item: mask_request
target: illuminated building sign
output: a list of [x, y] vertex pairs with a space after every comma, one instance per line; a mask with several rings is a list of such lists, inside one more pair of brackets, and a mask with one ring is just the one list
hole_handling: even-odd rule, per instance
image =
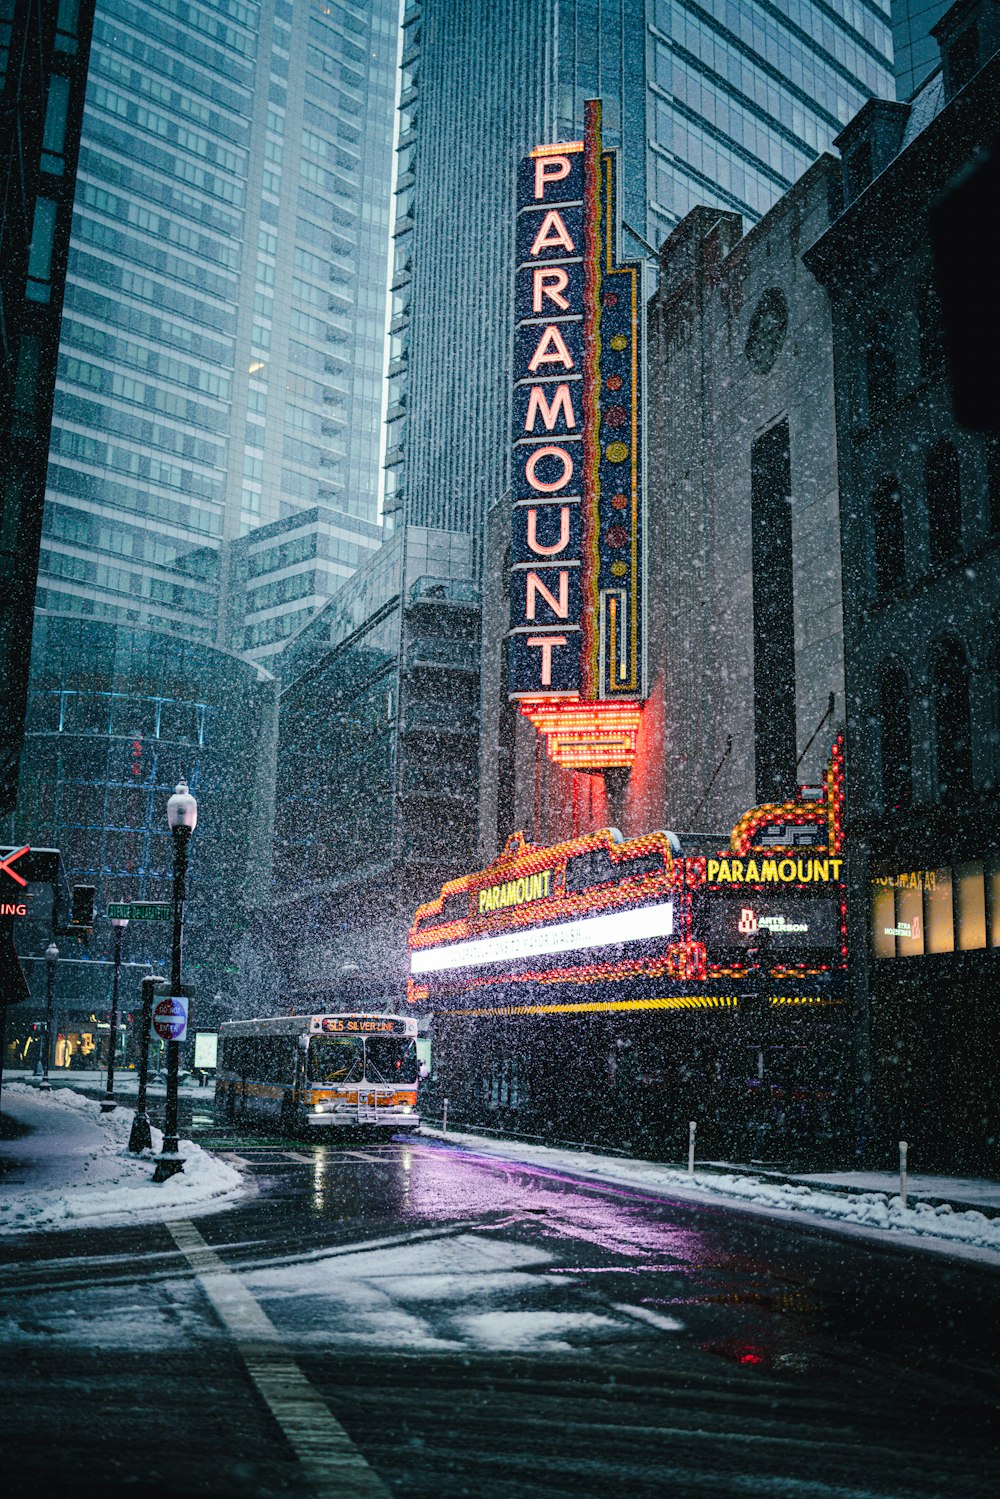
[[[610, 827], [547, 847], [529, 843], [522, 832], [512, 834], [492, 865], [444, 883], [437, 896], [418, 907], [409, 934], [408, 1000], [453, 1000], [474, 990], [552, 986], [558, 991], [541, 1009], [529, 1000], [530, 1013], [640, 1003], [674, 1004], [713, 994], [707, 985], [745, 984], [756, 996], [762, 984], [780, 982], [774, 1004], [839, 1003], [837, 989], [847, 964], [843, 839], [843, 739], [838, 735], [825, 776], [823, 796], [756, 807], [743, 814], [718, 854], [683, 853], [683, 840], [661, 829], [628, 841]], [[572, 992], [560, 1001], [558, 989], [592, 989], [593, 1000]], [[784, 989], [798, 977], [808, 986], [802, 993]], [[787, 829], [785, 843], [775, 842], [775, 827]], [[599, 991], [616, 984], [621, 999]], [[802, 839], [815, 838], [804, 853]]]
[[553, 870], [548, 870], [511, 880], [502, 884], [486, 886], [478, 891], [478, 910], [480, 914], [497, 910], [549, 896], [551, 892]]
[[544, 736], [550, 759], [573, 768], [590, 770], [631, 764], [645, 679], [643, 626], [644, 486], [642, 442], [644, 298], [642, 262], [619, 262], [618, 166], [615, 153], [602, 148], [600, 102], [586, 102], [584, 141], [537, 147], [519, 166], [514, 361], [514, 443], [509, 658], [509, 693]]
[[412, 975], [478, 967], [546, 954], [566, 953], [672, 936], [674, 928], [672, 901], [636, 909], [538, 927], [451, 944], [410, 954]]
[[761, 894], [734, 895], [728, 892], [717, 892], [704, 903], [699, 926], [708, 949], [758, 947], [764, 933], [775, 951], [788, 947], [815, 948], [833, 948], [839, 941], [839, 902], [832, 894], [828, 896]]
[[707, 860], [706, 877], [709, 884], [735, 883], [740, 884], [793, 883], [797, 884], [841, 881], [842, 858], [758, 857], [744, 859], [721, 857]]

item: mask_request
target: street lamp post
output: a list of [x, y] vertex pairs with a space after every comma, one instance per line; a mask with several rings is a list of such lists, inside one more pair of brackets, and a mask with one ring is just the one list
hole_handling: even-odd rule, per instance
[[44, 1090], [50, 1090], [49, 1073], [51, 1040], [52, 1036], [53, 992], [56, 963], [59, 957], [59, 950], [53, 941], [45, 951], [46, 971], [46, 1013], [44, 1045], [42, 1055], [42, 1077], [39, 1087]]
[[[171, 960], [171, 995], [177, 996], [181, 994], [184, 902], [189, 840], [197, 823], [197, 801], [190, 793], [186, 782], [180, 780], [167, 805], [167, 818], [174, 845], [173, 896], [173, 922]], [[152, 1180], [162, 1182], [183, 1169], [184, 1162], [179, 1153], [178, 1128], [178, 1085], [179, 1041], [170, 1038], [167, 1042], [167, 1076], [165, 1121], [163, 1147]]]
[[111, 1112], [115, 1106], [113, 1094], [114, 1086], [115, 1058], [118, 1035], [119, 991], [123, 936], [128, 924], [127, 918], [111, 918], [114, 931], [114, 960], [112, 1006], [110, 1020], [109, 1054], [107, 1071], [106, 1094], [101, 1103], [101, 1112]]

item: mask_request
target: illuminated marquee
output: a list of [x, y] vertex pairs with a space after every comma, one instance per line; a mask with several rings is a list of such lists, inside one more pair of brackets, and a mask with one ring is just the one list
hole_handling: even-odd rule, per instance
[[508, 692], [544, 736], [550, 759], [586, 771], [632, 764], [640, 704], [645, 695], [645, 649], [643, 635], [643, 266], [618, 260], [619, 209], [616, 154], [602, 149], [600, 102], [586, 102], [584, 141], [536, 148], [520, 165], [518, 181], [512, 549]]
[[[705, 983], [739, 981], [755, 986], [808, 981], [812, 993], [771, 996], [773, 1004], [840, 1003], [837, 990], [847, 963], [843, 836], [843, 738], [837, 735], [820, 794], [751, 808], [738, 820], [725, 850], [684, 854], [682, 840], [661, 829], [629, 841], [610, 827], [550, 846], [536, 846], [514, 832], [493, 864], [446, 882], [436, 897], [417, 908], [409, 936], [408, 1000], [448, 1000], [478, 989], [536, 986], [620, 986], [645, 1004], [654, 983], [663, 1002], [706, 994]], [[606, 1006], [611, 1000], [585, 1000], [576, 995], [565, 1001], [573, 1006]], [[817, 981], [829, 989], [817, 996]]]
[[672, 936], [674, 928], [674, 902], [664, 903], [567, 922], [557, 923], [415, 951], [411, 955], [411, 973], [415, 975], [461, 969], [470, 969], [539, 955], [580, 951], [593, 948], [614, 946]]

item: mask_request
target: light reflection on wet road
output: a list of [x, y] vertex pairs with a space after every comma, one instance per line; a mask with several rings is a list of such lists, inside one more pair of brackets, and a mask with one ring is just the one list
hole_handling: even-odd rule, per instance
[[[830, 1496], [976, 1496], [994, 1492], [998, 1443], [997, 1274], [986, 1269], [695, 1204], [653, 1198], [416, 1139], [340, 1148], [302, 1143], [232, 1144], [233, 1155], [253, 1177], [258, 1195], [236, 1210], [197, 1221], [200, 1232], [257, 1300], [307, 1377], [391, 1490], [413, 1496], [656, 1496], [672, 1494]], [[95, 1458], [107, 1466], [100, 1493], [132, 1492], [153, 1463], [155, 1494], [309, 1494], [279, 1434], [258, 1404], [223, 1330], [162, 1229], [48, 1235], [17, 1246], [0, 1285], [6, 1347], [18, 1351], [3, 1393], [16, 1407], [11, 1463], [17, 1493], [37, 1488], [39, 1448], [22, 1433], [56, 1418], [67, 1438], [44, 1459], [82, 1495]], [[152, 1414], [165, 1377], [183, 1443], [166, 1441]], [[103, 1434], [81, 1415], [95, 1402], [120, 1413]], [[125, 1389], [148, 1416], [129, 1420]]]

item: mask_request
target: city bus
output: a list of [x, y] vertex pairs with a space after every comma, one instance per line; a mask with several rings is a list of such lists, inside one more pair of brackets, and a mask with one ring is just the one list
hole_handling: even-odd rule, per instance
[[219, 1028], [215, 1099], [217, 1116], [228, 1124], [271, 1124], [289, 1132], [389, 1130], [414, 1132], [420, 1124], [418, 1105], [417, 1019], [377, 1013], [340, 1012], [225, 1022]]

